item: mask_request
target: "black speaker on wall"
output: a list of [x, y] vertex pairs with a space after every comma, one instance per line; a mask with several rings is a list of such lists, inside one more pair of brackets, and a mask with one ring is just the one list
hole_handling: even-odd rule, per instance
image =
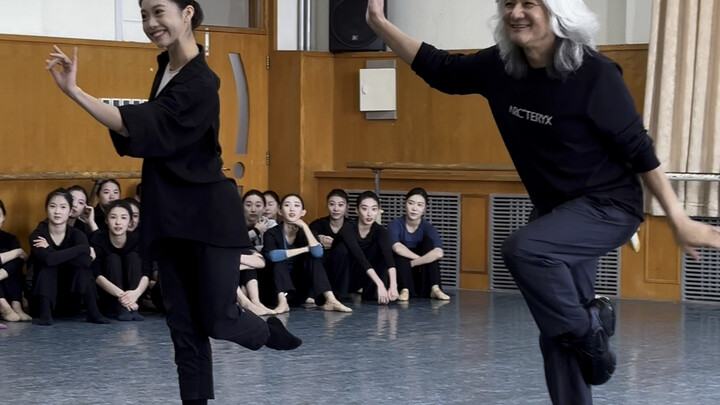
[[[385, 44], [366, 23], [365, 17], [368, 0], [330, 0], [329, 43], [329, 51], [335, 52], [376, 51], [385, 51]], [[385, 13], [387, 13], [387, 0], [385, 1]]]

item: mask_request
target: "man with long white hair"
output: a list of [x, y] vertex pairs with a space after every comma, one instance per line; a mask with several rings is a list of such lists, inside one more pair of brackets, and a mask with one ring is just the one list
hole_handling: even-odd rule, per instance
[[450, 94], [480, 94], [487, 99], [504, 142], [535, 207], [528, 225], [511, 235], [501, 248], [504, 259], [526, 301], [540, 331], [540, 344], [544, 360], [546, 381], [551, 399], [556, 404], [592, 404], [591, 386], [606, 383], [615, 369], [615, 354], [610, 350], [609, 339], [614, 333], [616, 316], [607, 297], [595, 297], [594, 285], [599, 257], [629, 241], [643, 219], [643, 182], [664, 208], [677, 243], [688, 254], [698, 257], [697, 248], [705, 246], [720, 248], [720, 230], [692, 220], [686, 215], [658, 161], [653, 146], [622, 77], [619, 66], [596, 51], [594, 37], [598, 24], [595, 16], [581, 0], [498, 0], [494, 35], [497, 45], [470, 55], [452, 54], [411, 38], [387, 20], [383, 12], [383, 0], [369, 0], [366, 21], [399, 57], [432, 87]]

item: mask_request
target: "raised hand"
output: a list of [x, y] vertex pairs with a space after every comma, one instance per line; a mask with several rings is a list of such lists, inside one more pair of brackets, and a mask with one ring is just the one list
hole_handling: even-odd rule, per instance
[[384, 9], [384, 0], [369, 0], [367, 9], [366, 14], [366, 20], [371, 27], [374, 22], [380, 21], [385, 18]]
[[71, 59], [61, 51], [58, 46], [53, 46], [54, 52], [49, 53], [50, 59], [46, 60], [46, 69], [49, 70], [59, 88], [67, 95], [71, 95], [77, 88], [76, 80], [77, 72], [77, 47], [74, 48], [73, 55], [73, 59]]

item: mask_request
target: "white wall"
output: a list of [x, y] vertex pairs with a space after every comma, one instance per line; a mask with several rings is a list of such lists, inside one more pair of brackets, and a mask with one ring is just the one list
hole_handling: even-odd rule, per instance
[[[75, 38], [148, 42], [142, 30], [137, 0], [0, 0], [0, 34], [33, 35]], [[488, 0], [387, 0], [388, 16], [399, 27], [412, 36], [446, 49], [470, 49], [487, 47], [493, 43], [490, 21], [495, 11], [495, 1]], [[586, 0], [587, 5], [596, 12], [601, 23], [601, 30], [598, 35], [598, 44], [648, 43], [649, 39], [652, 0]], [[248, 0], [201, 0], [208, 24], [224, 26], [247, 26], [248, 16]], [[278, 50], [298, 50], [298, 0], [278, 0]], [[312, 50], [328, 51], [329, 0], [311, 0], [313, 4], [312, 17], [314, 24], [312, 35]]]
[[[402, 30], [414, 38], [422, 40], [444, 49], [473, 49], [486, 47], [493, 44], [491, 21], [496, 11], [496, 2], [491, 0], [386, 0], [388, 18]], [[597, 37], [597, 43], [601, 45], [635, 43], [647, 43], [649, 39], [652, 0], [585, 0], [588, 7], [597, 14], [600, 24], [600, 30]], [[284, 41], [279, 50], [297, 49], [297, 0], [279, 0], [279, 20], [278, 27], [279, 39]], [[328, 51], [328, 18], [329, 13], [327, 0], [313, 0], [313, 50]], [[282, 20], [280, 12], [288, 15], [288, 19]]]
[[[140, 11], [137, 0], [0, 0], [0, 34], [31, 35], [88, 39], [150, 42], [143, 32]], [[247, 0], [200, 0], [205, 14], [204, 24], [210, 25], [236, 27], [247, 27], [249, 20], [249, 4]]]
[[115, 0], [0, 0], [0, 33], [5, 34], [29, 35], [115, 40]]

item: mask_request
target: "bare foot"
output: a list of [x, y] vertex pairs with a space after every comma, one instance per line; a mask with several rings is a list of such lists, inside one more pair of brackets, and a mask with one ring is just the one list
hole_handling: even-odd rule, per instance
[[261, 304], [258, 305], [248, 300], [247, 301], [239, 302], [238, 303], [242, 308], [251, 312], [259, 316], [272, 315], [276, 312], [268, 308]]
[[290, 310], [290, 308], [286, 300], [283, 302], [282, 302], [275, 308], [272, 310], [276, 313], [274, 314], [280, 314], [291, 311]]
[[344, 305], [338, 301], [327, 301], [323, 306], [322, 304], [321, 308], [326, 311], [346, 312], [347, 313], [352, 312], [352, 309]]

